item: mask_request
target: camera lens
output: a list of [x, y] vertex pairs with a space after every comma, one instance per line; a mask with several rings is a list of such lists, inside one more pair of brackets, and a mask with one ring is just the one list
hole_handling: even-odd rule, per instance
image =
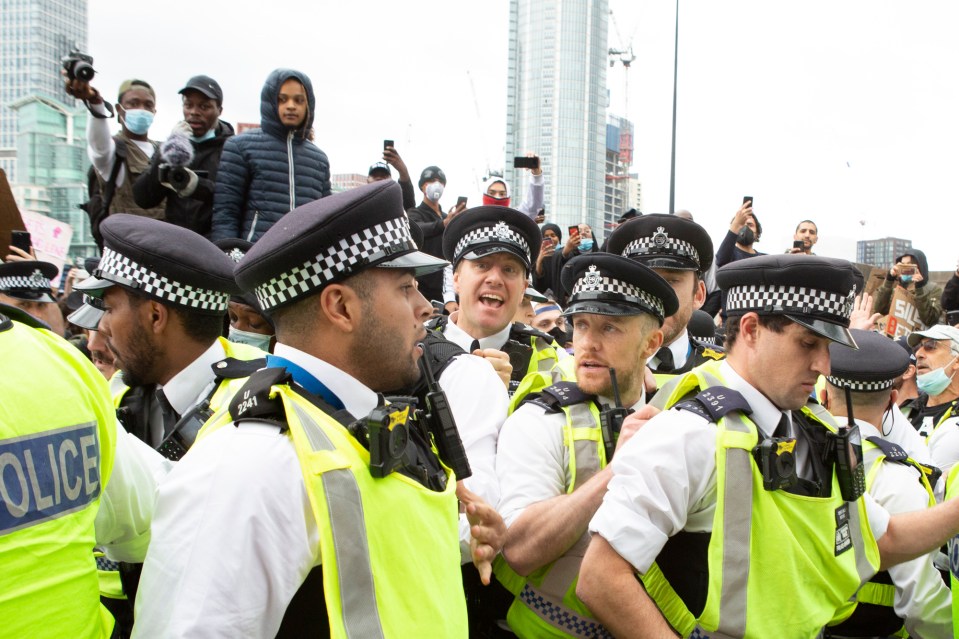
[[95, 74], [92, 65], [82, 61], [78, 61], [74, 63], [73, 73], [76, 78], [86, 82], [88, 82], [92, 80]]
[[795, 473], [796, 463], [794, 455], [790, 453], [783, 453], [776, 456], [776, 468], [777, 474], [781, 477], [787, 477], [791, 476]]
[[397, 426], [390, 431], [389, 440], [390, 456], [394, 458], [398, 458], [405, 452], [408, 442], [408, 434], [406, 428]]

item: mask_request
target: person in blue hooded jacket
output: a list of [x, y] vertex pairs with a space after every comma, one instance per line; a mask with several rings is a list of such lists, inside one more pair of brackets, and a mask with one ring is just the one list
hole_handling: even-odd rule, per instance
[[269, 75], [261, 92], [261, 128], [230, 138], [224, 146], [218, 171], [214, 200], [211, 240], [239, 238], [254, 242], [291, 209], [331, 194], [329, 161], [325, 153], [311, 142], [315, 111], [315, 97], [310, 79], [303, 73], [289, 69], [276, 69]]

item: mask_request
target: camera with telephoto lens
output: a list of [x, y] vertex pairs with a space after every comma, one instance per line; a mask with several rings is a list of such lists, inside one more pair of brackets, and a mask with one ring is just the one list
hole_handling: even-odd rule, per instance
[[188, 187], [194, 174], [190, 169], [182, 166], [174, 166], [166, 163], [159, 165], [158, 176], [160, 184], [168, 183], [174, 191], [182, 191]]
[[413, 408], [412, 404], [392, 403], [388, 405], [377, 407], [364, 419], [353, 423], [349, 428], [351, 434], [361, 442], [367, 444], [370, 455], [370, 472], [373, 477], [382, 478], [407, 465], [410, 461], [407, 454], [410, 438], [409, 433], [411, 412]]
[[797, 467], [795, 455], [796, 438], [773, 437], [763, 440], [753, 451], [754, 455], [762, 473], [764, 489], [768, 491], [782, 490], [795, 486], [798, 482]]
[[75, 46], [69, 54], [61, 58], [61, 62], [70, 80], [80, 80], [85, 82], [89, 82], [94, 78], [95, 72], [93, 66], [93, 57], [83, 53]]

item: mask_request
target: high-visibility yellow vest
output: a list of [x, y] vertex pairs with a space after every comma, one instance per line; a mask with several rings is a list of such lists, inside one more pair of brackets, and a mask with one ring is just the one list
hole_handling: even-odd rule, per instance
[[[952, 612], [954, 635], [959, 637], [959, 535], [955, 535], [948, 543], [950, 576], [950, 583], [952, 595]], [[951, 469], [947, 477], [945, 499], [955, 499], [959, 494], [959, 464], [955, 464]]]
[[[338, 422], [284, 384], [271, 387], [271, 398], [281, 397], [289, 429], [285, 435], [291, 437], [300, 464], [313, 515], [318, 524], [326, 609], [333, 639], [347, 639], [431, 637], [465, 638], [468, 634], [465, 599], [461, 575], [455, 476], [448, 470], [449, 480], [444, 492], [433, 491], [397, 472], [376, 480], [369, 472], [369, 452]], [[205, 424], [199, 439], [233, 422], [226, 409]]]
[[95, 546], [94, 521], [101, 495], [111, 473], [116, 442], [115, 417], [105, 379], [74, 346], [49, 331], [32, 328], [0, 316], [0, 347], [4, 369], [0, 379], [0, 563], [3, 575], [0, 579], [0, 634], [10, 637], [91, 638], [109, 637], [114, 619], [100, 606], [96, 565], [91, 549]]
[[[507, 620], [511, 629], [523, 639], [556, 638], [594, 638], [611, 636], [575, 594], [581, 562], [590, 541], [590, 534], [586, 531], [579, 540], [558, 559], [523, 578], [509, 568], [502, 558], [494, 566], [497, 577], [516, 597], [508, 612]], [[572, 493], [606, 466], [607, 462], [600, 425], [599, 410], [594, 402], [590, 401], [561, 407], [565, 420], [563, 427], [563, 440], [569, 456], [570, 483], [566, 494]]]
[[[712, 633], [725, 637], [816, 637], [834, 614], [878, 569], [879, 553], [866, 516], [864, 499], [848, 504], [841, 499], [837, 478], [833, 472], [831, 497], [821, 498], [764, 490], [762, 477], [751, 451], [759, 442], [757, 427], [741, 413], [735, 410], [719, 420], [716, 426], [717, 504], [708, 549], [708, 591], [704, 609], [697, 618], [688, 610], [655, 563], [642, 577], [645, 587], [671, 625], [685, 638], [696, 632], [708, 636]], [[720, 362], [705, 364], [676, 380], [665, 406], [672, 406], [692, 391], [725, 385], [720, 375]], [[818, 405], [808, 404], [801, 413], [835, 432], [830, 416]]]

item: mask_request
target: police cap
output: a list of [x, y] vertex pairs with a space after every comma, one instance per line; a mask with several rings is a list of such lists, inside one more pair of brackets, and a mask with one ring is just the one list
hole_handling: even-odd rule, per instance
[[687, 326], [689, 335], [705, 343], [712, 344], [716, 344], [716, 325], [712, 317], [707, 312], [697, 309], [693, 311]]
[[630, 219], [621, 224], [613, 231], [608, 240], [607, 249], [610, 253], [619, 254], [640, 261], [651, 268], [658, 268], [704, 272], [710, 269], [713, 258], [713, 247], [711, 239], [705, 229], [695, 222], [674, 215], [662, 214], [649, 214]]
[[235, 268], [236, 281], [244, 292], [254, 292], [264, 312], [269, 312], [370, 268], [410, 269], [418, 276], [443, 269], [447, 262], [419, 252], [411, 237], [409, 220], [403, 208], [401, 187], [395, 181], [377, 181], [300, 206], [286, 215], [257, 241]]
[[126, 214], [114, 214], [104, 220], [100, 228], [104, 243], [103, 255], [93, 277], [77, 285], [76, 289], [100, 297], [107, 288], [116, 285], [144, 294], [153, 299], [197, 313], [218, 315], [226, 312], [230, 295], [239, 291], [232, 277], [233, 262], [211, 242], [194, 232], [182, 227], [145, 217]]
[[717, 271], [717, 283], [726, 293], [726, 315], [733, 318], [753, 311], [761, 316], [782, 315], [820, 335], [855, 348], [855, 342], [848, 329], [856, 291], [856, 267], [842, 259], [795, 254], [759, 256], [729, 263]]
[[443, 252], [446, 259], [453, 263], [454, 267], [463, 259], [474, 260], [494, 253], [507, 252], [520, 259], [528, 273], [538, 257], [542, 238], [539, 228], [530, 217], [512, 208], [494, 205], [476, 207], [458, 215], [448, 224], [443, 236]]
[[0, 263], [0, 292], [12, 298], [37, 302], [51, 303], [55, 301], [51, 294], [51, 280], [57, 276], [58, 268], [54, 265], [47, 262], [32, 260], [25, 261], [13, 261]]
[[598, 252], [576, 256], [565, 264], [561, 272], [561, 281], [564, 288], [570, 295], [565, 315], [584, 313], [602, 315], [625, 316], [648, 313], [656, 317], [660, 323], [678, 310], [678, 299], [673, 289], [662, 277], [645, 265], [622, 256]]
[[835, 387], [848, 388], [855, 392], [876, 392], [886, 390], [892, 387], [895, 380], [905, 372], [910, 363], [908, 354], [893, 340], [878, 333], [856, 329], [850, 329], [859, 350], [835, 342], [829, 346], [831, 371], [826, 380]]

